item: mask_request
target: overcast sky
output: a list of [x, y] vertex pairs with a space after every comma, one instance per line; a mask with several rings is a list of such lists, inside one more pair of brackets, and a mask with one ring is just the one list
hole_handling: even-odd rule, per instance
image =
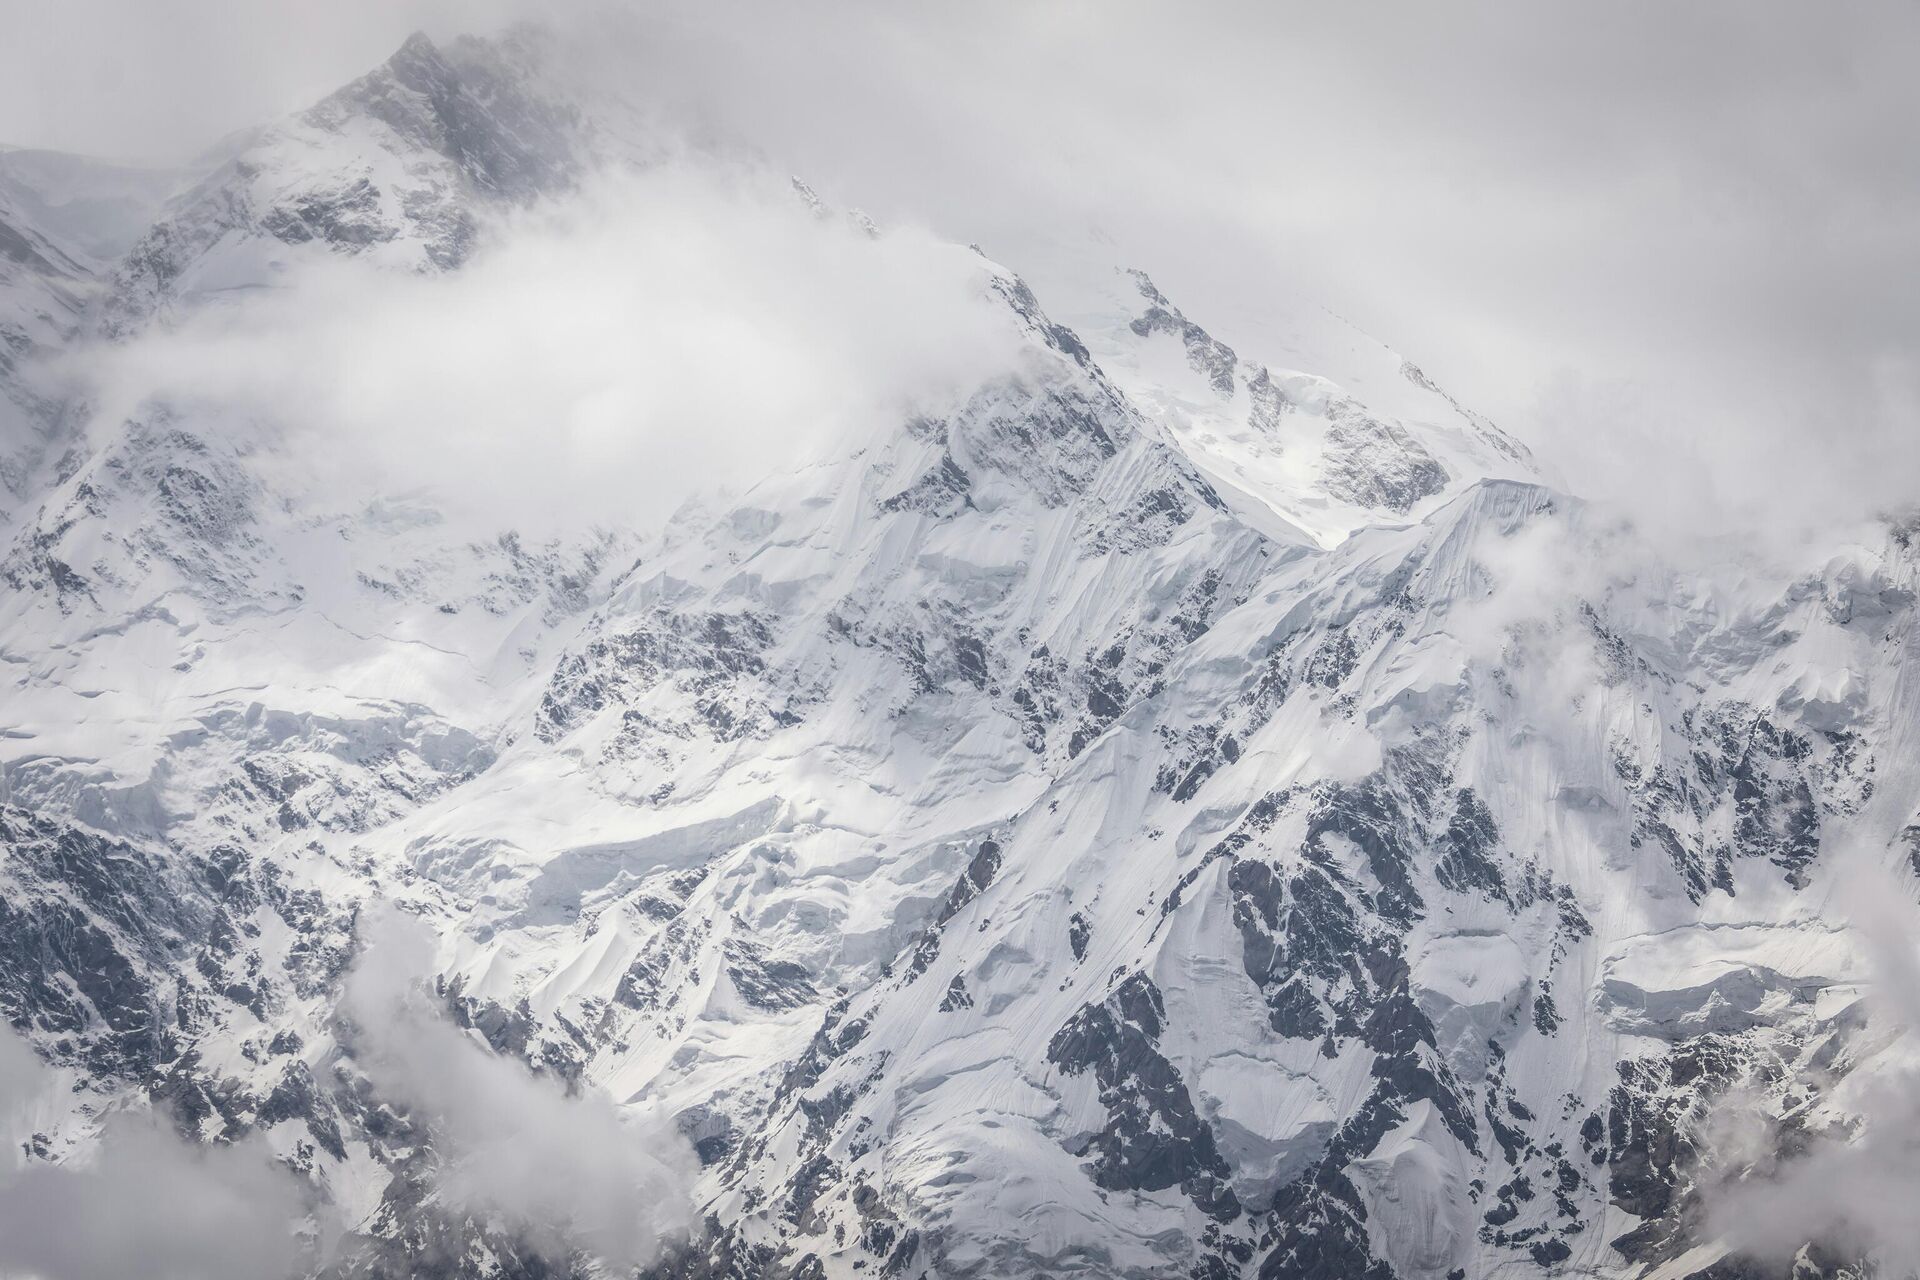
[[[1200, 319], [1213, 295], [1322, 301], [1424, 366], [1461, 397], [1544, 446], [1587, 488], [1625, 488], [1677, 506], [1709, 482], [1732, 507], [1799, 497], [1830, 508], [1917, 493], [1920, 337], [1919, 6], [1903, 4], [998, 5], [626, 5], [632, 38], [611, 42], [632, 92], [727, 136], [746, 138], [835, 198], [886, 218], [924, 221], [1013, 263], [1043, 236], [1106, 238]], [[0, 0], [0, 140], [140, 158], [187, 155], [224, 133], [307, 102], [379, 60], [415, 26], [437, 35], [495, 26], [529, 7], [509, 0], [364, 0], [323, 6], [274, 0]], [[1655, 450], [1686, 465], [1646, 467]], [[567, 21], [604, 6], [577, 0]]]

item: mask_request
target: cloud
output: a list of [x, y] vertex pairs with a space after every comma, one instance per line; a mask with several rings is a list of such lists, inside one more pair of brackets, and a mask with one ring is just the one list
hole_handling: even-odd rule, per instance
[[[422, 926], [383, 903], [361, 914], [362, 952], [347, 976], [340, 1008], [354, 1061], [385, 1101], [404, 1107], [426, 1125], [439, 1161], [432, 1189], [440, 1201], [463, 1213], [490, 1216], [557, 1263], [580, 1249], [623, 1269], [645, 1264], [694, 1224], [691, 1189], [698, 1165], [687, 1142], [666, 1118], [641, 1108], [617, 1106], [597, 1089], [569, 1094], [564, 1085], [487, 1050], [436, 1010], [422, 981], [432, 976], [433, 942]], [[311, 1225], [334, 1229], [308, 1188], [257, 1137], [218, 1146], [185, 1140], [152, 1113], [121, 1111], [110, 1113], [95, 1136], [58, 1164], [37, 1155], [0, 1172], [0, 1275], [30, 1274], [44, 1280], [100, 1280], [132, 1274], [167, 1280], [271, 1280], [312, 1264]], [[16, 1152], [49, 1117], [64, 1115], [56, 1076], [12, 1030], [0, 1026], [0, 1134]]]
[[687, 1141], [661, 1116], [618, 1105], [594, 1088], [571, 1096], [554, 1078], [533, 1075], [519, 1061], [494, 1055], [434, 1010], [420, 982], [433, 972], [433, 942], [423, 925], [384, 903], [363, 910], [359, 930], [365, 948], [347, 978], [341, 1009], [353, 1025], [353, 1058], [381, 1095], [424, 1117], [442, 1163], [434, 1185], [441, 1200], [464, 1211], [495, 1215], [556, 1262], [578, 1247], [626, 1270], [649, 1262], [668, 1239], [685, 1234], [694, 1222], [691, 1187], [697, 1166]]
[[1469, 664], [1498, 675], [1492, 693], [1511, 701], [1514, 713], [1555, 741], [1579, 740], [1594, 699], [1606, 682], [1595, 624], [1630, 626], [1645, 615], [1635, 608], [1641, 583], [1665, 571], [1655, 547], [1606, 512], [1562, 500], [1501, 536], [1482, 536], [1473, 544], [1473, 573], [1462, 575], [1447, 596], [1447, 628]]
[[[1906, 284], [1920, 268], [1920, 166], [1908, 141], [1920, 94], [1901, 53], [1920, 30], [1920, 11], [1710, 3], [1682, 8], [1637, 2], [1580, 12], [1484, 0], [1438, 9], [1228, 3], [1176, 10], [1142, 3], [921, 7], [648, 4], [631, 8], [641, 39], [601, 42], [700, 132], [745, 139], [884, 217], [910, 210], [1031, 275], [1045, 302], [1047, 257], [1093, 237], [1113, 256], [1148, 269], [1199, 323], [1239, 306], [1277, 316], [1324, 303], [1414, 359], [1467, 402], [1522, 434], [1580, 486], [1602, 458], [1607, 497], [1694, 528], [1819, 525], [1902, 499], [1919, 464], [1920, 302]], [[1587, 408], [1554, 393], [1566, 376], [1628, 390]]]
[[335, 504], [418, 490], [487, 531], [596, 522], [629, 527], [654, 525], [692, 492], [754, 481], [830, 442], [846, 443], [966, 392], [1014, 363], [1018, 347], [1014, 317], [986, 297], [987, 266], [974, 252], [909, 226], [872, 237], [845, 218], [814, 214], [782, 177], [752, 166], [688, 160], [593, 178], [579, 192], [489, 225], [482, 250], [458, 273], [412, 276], [321, 253], [290, 268], [272, 288], [206, 308], [127, 343], [89, 346], [68, 359], [68, 372], [86, 388], [103, 431], [160, 403], [193, 426], [255, 449], [281, 488]]
[[1743, 1182], [1710, 1201], [1709, 1228], [1743, 1254], [1785, 1262], [1807, 1245], [1876, 1255], [1893, 1275], [1910, 1276], [1920, 1264], [1920, 1222], [1913, 1209], [1920, 1192], [1920, 1105], [1913, 1100], [1920, 1073], [1905, 1071], [1865, 1082], [1858, 1098], [1864, 1123], [1856, 1140], [1826, 1135], [1814, 1138], [1808, 1150], [1788, 1162], [1777, 1162], [1770, 1154], [1779, 1135], [1750, 1109], [1738, 1120], [1743, 1099], [1735, 1097], [1719, 1112], [1723, 1129], [1716, 1137], [1722, 1158], [1741, 1150], [1771, 1175]]
[[[308, 1214], [300, 1184], [258, 1140], [213, 1147], [184, 1140], [149, 1112], [110, 1114], [94, 1143], [77, 1156], [56, 1164], [36, 1157], [0, 1176], [0, 1274], [30, 1274], [45, 1280], [98, 1280], [136, 1274], [164, 1280], [260, 1280], [289, 1274], [301, 1255], [302, 1242], [296, 1233]], [[0, 1119], [15, 1121], [34, 1112], [54, 1085], [52, 1075], [10, 1029], [0, 1028]]]
[[1871, 1035], [1853, 1043], [1851, 1070], [1841, 1076], [1814, 1070], [1798, 1083], [1827, 1102], [1810, 1114], [1811, 1132], [1788, 1143], [1763, 1102], [1738, 1092], [1718, 1101], [1706, 1129], [1707, 1168], [1721, 1170], [1726, 1180], [1708, 1189], [1706, 1228], [1741, 1254], [1785, 1260], [1810, 1243], [1873, 1256], [1897, 1276], [1920, 1272], [1920, 1144], [1920, 1066], [1911, 1061], [1912, 1038], [1920, 1029], [1920, 954], [1914, 947], [1913, 906], [1909, 891], [1861, 848], [1846, 848], [1847, 866], [1837, 880], [1837, 898], [1871, 967]]
[[[9, 1028], [0, 1029], [0, 1123], [17, 1121], [28, 1104], [49, 1085], [47, 1068], [24, 1040]], [[14, 1137], [10, 1127], [4, 1136]]]

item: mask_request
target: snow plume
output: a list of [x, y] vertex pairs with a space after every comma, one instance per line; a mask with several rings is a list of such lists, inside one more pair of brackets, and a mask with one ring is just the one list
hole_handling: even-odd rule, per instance
[[435, 1011], [422, 982], [433, 970], [433, 940], [422, 924], [381, 902], [363, 910], [359, 932], [365, 948], [348, 976], [341, 1009], [352, 1025], [353, 1058], [380, 1094], [424, 1119], [443, 1164], [435, 1186], [441, 1201], [461, 1211], [496, 1217], [556, 1262], [579, 1248], [626, 1269], [649, 1262], [667, 1240], [686, 1231], [694, 1221], [690, 1193], [695, 1165], [690, 1147], [663, 1117], [618, 1107], [604, 1093], [589, 1089], [571, 1096], [556, 1079], [533, 1075], [519, 1062], [492, 1053]]
[[[201, 1145], [182, 1138], [151, 1113], [117, 1113], [109, 1116], [96, 1141], [60, 1163], [34, 1156], [0, 1174], [0, 1275], [29, 1274], [44, 1280], [99, 1280], [137, 1274], [165, 1280], [257, 1280], [290, 1274], [303, 1249], [296, 1231], [307, 1213], [299, 1183], [257, 1139], [226, 1145]], [[55, 1078], [13, 1032], [0, 1024], [0, 1125], [20, 1152], [38, 1118], [58, 1111]]]
[[284, 493], [367, 499], [419, 492], [482, 537], [509, 527], [546, 535], [593, 524], [650, 529], [696, 491], [746, 484], [804, 462], [817, 450], [932, 412], [1014, 364], [1019, 351], [1017, 318], [989, 296], [989, 265], [973, 251], [908, 227], [873, 235], [850, 218], [811, 208], [783, 174], [690, 157], [591, 179], [570, 196], [489, 223], [476, 256], [455, 273], [414, 275], [319, 251], [279, 274], [276, 287], [247, 293], [121, 345], [93, 347], [70, 366], [92, 401], [99, 432], [161, 406], [197, 433], [226, 434], [257, 453]]
[[[1708, 1193], [1708, 1228], [1736, 1252], [1766, 1259], [1787, 1259], [1808, 1243], [1871, 1256], [1892, 1276], [1920, 1274], [1920, 1065], [1912, 1060], [1914, 1034], [1920, 1031], [1920, 953], [1915, 950], [1914, 908], [1907, 887], [1855, 849], [1835, 893], [1870, 965], [1873, 983], [1868, 995], [1872, 1034], [1852, 1048], [1857, 1065], [1843, 1077], [1802, 1081], [1826, 1096], [1806, 1117], [1808, 1137], [1789, 1143], [1762, 1109], [1739, 1095], [1722, 1100], [1708, 1122], [1708, 1164], [1740, 1177]], [[1783, 1159], [1781, 1150], [1801, 1150]]]

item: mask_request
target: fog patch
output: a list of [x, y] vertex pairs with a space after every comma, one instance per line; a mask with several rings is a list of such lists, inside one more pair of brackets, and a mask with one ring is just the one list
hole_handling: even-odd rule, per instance
[[1909, 888], [1859, 850], [1848, 849], [1848, 865], [1838, 878], [1836, 897], [1871, 965], [1868, 1032], [1852, 1046], [1857, 1062], [1846, 1075], [1806, 1080], [1825, 1096], [1808, 1119], [1808, 1134], [1783, 1150], [1783, 1133], [1758, 1100], [1737, 1092], [1719, 1100], [1705, 1127], [1705, 1168], [1724, 1172], [1705, 1194], [1707, 1231], [1738, 1253], [1784, 1263], [1808, 1244], [1870, 1257], [1893, 1275], [1911, 1275], [1920, 1264], [1920, 1065], [1913, 1061], [1913, 1034], [1920, 1029], [1920, 953], [1915, 952], [1914, 909]]
[[533, 1075], [521, 1061], [494, 1054], [438, 1011], [425, 984], [434, 970], [434, 940], [423, 924], [382, 902], [364, 908], [358, 930], [364, 949], [348, 975], [340, 1009], [353, 1026], [349, 1042], [354, 1060], [383, 1098], [404, 1106], [425, 1123], [442, 1163], [432, 1186], [441, 1202], [457, 1210], [495, 1218], [553, 1262], [582, 1249], [626, 1271], [652, 1261], [666, 1242], [685, 1235], [696, 1221], [690, 1192], [697, 1165], [690, 1146], [665, 1116], [641, 1108], [617, 1106], [603, 1091], [585, 1085], [574, 1095], [555, 1077]]
[[481, 537], [509, 527], [548, 535], [590, 525], [650, 528], [696, 491], [745, 485], [923, 413], [938, 413], [1019, 359], [1017, 320], [988, 294], [989, 265], [973, 251], [909, 226], [872, 235], [850, 218], [814, 211], [783, 176], [752, 166], [689, 159], [595, 176], [569, 196], [494, 220], [477, 255], [456, 273], [409, 275], [327, 253], [299, 259], [269, 288], [208, 303], [125, 344], [95, 345], [70, 358], [66, 371], [92, 404], [96, 434], [109, 435], [122, 420], [163, 410], [191, 428], [249, 450], [279, 492], [335, 505], [420, 494]]
[[[31, 1154], [0, 1174], [0, 1275], [28, 1274], [47, 1280], [102, 1280], [106, 1277], [138, 1275], [167, 1280], [258, 1280], [289, 1274], [306, 1252], [299, 1231], [307, 1216], [303, 1187], [257, 1137], [215, 1146], [185, 1140], [151, 1112], [114, 1112], [107, 1117], [94, 1141], [58, 1162]], [[0, 1025], [0, 1122], [17, 1153], [32, 1143], [35, 1118], [55, 1111], [57, 1078], [13, 1031]]]

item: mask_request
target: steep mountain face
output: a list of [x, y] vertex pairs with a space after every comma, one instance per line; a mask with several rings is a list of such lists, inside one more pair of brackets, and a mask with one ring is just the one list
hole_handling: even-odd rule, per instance
[[[105, 1112], [152, 1103], [204, 1142], [261, 1136], [348, 1233], [324, 1267], [378, 1275], [596, 1273], [442, 1201], [432, 1124], [378, 1095], [336, 1010], [363, 908], [384, 897], [435, 925], [437, 999], [478, 1042], [578, 1088], [666, 1110], [698, 1155], [697, 1231], [650, 1268], [664, 1276], [1714, 1276], [1786, 1274], [1733, 1256], [1702, 1215], [1709, 1185], [1732, 1170], [1704, 1136], [1715, 1099], [1738, 1093], [1785, 1150], [1847, 1122], [1846, 1085], [1900, 1059], [1893, 1032], [1864, 1012], [1859, 950], [1826, 905], [1840, 841], [1920, 861], [1920, 643], [1912, 622], [1920, 549], [1902, 526], [1783, 580], [1670, 566], [1601, 514], [1539, 482], [1526, 451], [1397, 355], [1319, 314], [1212, 332], [1142, 273], [1052, 265], [1045, 290], [982, 258], [975, 282], [1021, 350], [1016, 366], [878, 437], [679, 514], [664, 536], [617, 530], [566, 543], [461, 539], [418, 497], [340, 513], [282, 491], [255, 451], [159, 403], [103, 440], [59, 436], [60, 405], [29, 405], [60, 464], [22, 468], [1, 571], [0, 646], [9, 674], [0, 793], [0, 1010], [78, 1085], [26, 1158], [73, 1159]], [[534, 37], [440, 48], [416, 36], [384, 67], [277, 127], [168, 205], [111, 266], [0, 204], [9, 350], [118, 339], [263, 284], [306, 254], [363, 255], [397, 271], [456, 271], [476, 250], [479, 211], [565, 190], [588, 165], [645, 158], [648, 144], [555, 87]], [[1813, 1240], [1792, 1274], [1839, 1274], [1858, 1259]]]

